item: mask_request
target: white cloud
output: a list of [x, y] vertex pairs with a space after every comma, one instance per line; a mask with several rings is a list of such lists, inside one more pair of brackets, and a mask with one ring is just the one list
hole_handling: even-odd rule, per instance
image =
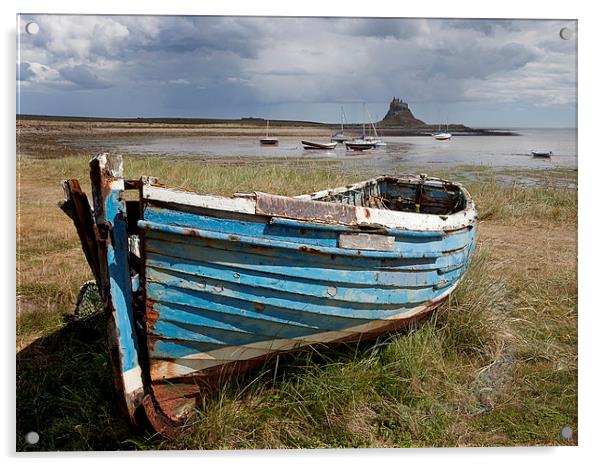
[[18, 79], [22, 81], [27, 81], [31, 83], [45, 84], [50, 83], [63, 83], [64, 81], [61, 77], [59, 71], [41, 63], [33, 62], [21, 62], [17, 64], [20, 71]]

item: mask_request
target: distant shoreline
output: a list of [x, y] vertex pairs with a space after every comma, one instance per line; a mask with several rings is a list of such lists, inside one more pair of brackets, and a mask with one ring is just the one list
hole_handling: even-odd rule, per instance
[[[75, 123], [98, 123], [102, 124], [119, 123], [130, 125], [143, 125], [148, 126], [159, 125], [197, 127], [210, 128], [215, 125], [230, 125], [242, 128], [263, 128], [266, 124], [266, 119], [260, 118], [221, 119], [209, 118], [155, 117], [137, 117], [131, 118], [103, 117], [67, 116], [49, 115], [16, 114], [17, 121], [35, 121]], [[432, 132], [438, 131], [439, 125], [426, 125], [419, 127], [389, 127], [378, 128], [379, 134], [383, 136], [431, 136]], [[298, 120], [269, 120], [271, 128], [310, 128], [335, 131], [339, 129], [340, 124]], [[455, 136], [516, 136], [521, 134], [504, 129], [479, 129], [471, 128], [460, 125], [450, 125], [449, 131]], [[360, 133], [362, 129], [362, 123], [346, 124], [345, 129], [352, 133]]]

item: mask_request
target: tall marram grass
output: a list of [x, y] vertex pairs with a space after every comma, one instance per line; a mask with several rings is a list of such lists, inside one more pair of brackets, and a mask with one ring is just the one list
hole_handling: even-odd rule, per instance
[[479, 219], [483, 220], [502, 221], [513, 226], [517, 222], [533, 224], [540, 222], [550, 223], [555, 222], [577, 222], [577, 190], [567, 188], [553, 189], [538, 187], [511, 186], [501, 189], [495, 177], [490, 177], [489, 180], [475, 183], [467, 183], [467, 187], [478, 204]]
[[[576, 443], [559, 438], [558, 431], [565, 424], [577, 429], [576, 271], [569, 252], [559, 265], [558, 248], [574, 249], [577, 205], [575, 191], [547, 188], [503, 188], [490, 179], [478, 178], [466, 183], [477, 204], [480, 217], [479, 244], [469, 270], [446, 304], [420, 326], [370, 342], [330, 348], [319, 347], [265, 363], [264, 367], [239, 378], [230, 379], [203, 400], [189, 432], [176, 440], [164, 440], [153, 434], [128, 427], [116, 404], [104, 335], [104, 323], [89, 324], [67, 323], [80, 284], [90, 277], [73, 225], [55, 206], [62, 197], [61, 179], [77, 177], [88, 190], [88, 156], [75, 156], [56, 160], [22, 161], [19, 169], [18, 282], [19, 312], [17, 319], [17, 450], [224, 448], [299, 448], [554, 444]], [[159, 174], [162, 183], [221, 195], [241, 191], [266, 191], [284, 194], [298, 194], [363, 179], [363, 172], [342, 174], [333, 164], [302, 161], [239, 163], [203, 163], [193, 160], [177, 161], [148, 157], [130, 157], [126, 163], [126, 178]], [[41, 433], [38, 445], [27, 445], [22, 438], [31, 430]], [[520, 239], [527, 249], [516, 251], [515, 241]], [[552, 233], [567, 244], [551, 243]], [[504, 235], [495, 237], [497, 227]]]

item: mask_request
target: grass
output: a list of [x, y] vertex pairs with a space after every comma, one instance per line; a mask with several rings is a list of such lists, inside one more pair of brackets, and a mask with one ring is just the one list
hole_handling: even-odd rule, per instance
[[[544, 184], [540, 187], [500, 186], [499, 179], [483, 172], [464, 179], [479, 208], [478, 247], [472, 266], [449, 302], [431, 319], [405, 333], [394, 334], [369, 344], [348, 345], [334, 349], [317, 348], [272, 362], [242, 378], [228, 380], [199, 407], [191, 431], [177, 440], [166, 440], [128, 426], [116, 407], [101, 318], [69, 322], [80, 284], [91, 278], [71, 222], [55, 206], [62, 196], [59, 180], [75, 176], [88, 185], [87, 157], [77, 155], [60, 159], [20, 161], [19, 174], [17, 362], [17, 450], [53, 450], [396, 447], [520, 445], [564, 445], [577, 443], [577, 370], [576, 191]], [[294, 195], [363, 179], [365, 173], [340, 173], [336, 164], [300, 161], [215, 164], [139, 157], [126, 160], [126, 177], [158, 173], [163, 183], [216, 194], [258, 190]], [[32, 430], [41, 434], [38, 445], [26, 445], [23, 435]], [[573, 427], [574, 439], [563, 440], [558, 433], [565, 424]], [[567, 171], [553, 177], [577, 178]], [[448, 178], [459, 179], [462, 173], [445, 173]], [[533, 177], [550, 176], [543, 173], [532, 173]]]
[[499, 189], [494, 176], [489, 181], [470, 184], [472, 197], [479, 200], [479, 218], [483, 221], [489, 220], [496, 221], [502, 221], [507, 224], [513, 225], [527, 221], [530, 225], [565, 223], [577, 223], [577, 190], [567, 188], [561, 189], [553, 189], [537, 187], [529, 188], [512, 186], [506, 189]]

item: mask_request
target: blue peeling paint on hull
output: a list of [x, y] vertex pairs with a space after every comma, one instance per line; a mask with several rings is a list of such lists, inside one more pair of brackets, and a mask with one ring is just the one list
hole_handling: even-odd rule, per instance
[[[401, 320], [447, 295], [465, 272], [474, 248], [476, 231], [474, 227], [440, 235], [397, 234], [392, 252], [340, 250], [337, 229], [282, 224], [274, 225], [260, 218], [249, 220], [197, 214], [148, 205], [139, 224], [144, 233], [146, 297], [154, 306], [155, 315], [148, 329], [151, 376], [156, 381], [190, 375], [208, 368], [322, 341], [333, 341], [387, 326], [394, 320]], [[239, 238], [253, 238], [248, 244], [240, 242]]]
[[[93, 213], [76, 179], [64, 182], [66, 200], [62, 208], [74, 220], [88, 261], [99, 285], [108, 319], [108, 343], [117, 391], [133, 423], [147, 422], [164, 435], [177, 435], [177, 430], [205, 388], [222, 379], [222, 375], [248, 370], [270, 356], [312, 345], [362, 339], [393, 330], [432, 312], [453, 291], [469, 265], [476, 241], [476, 211], [468, 193], [459, 185], [427, 176], [380, 177], [360, 183], [293, 198], [256, 193], [228, 198], [169, 189], [148, 176], [135, 181], [123, 181], [121, 156], [101, 153], [91, 161]], [[126, 202], [123, 190], [138, 190], [139, 200]]]

